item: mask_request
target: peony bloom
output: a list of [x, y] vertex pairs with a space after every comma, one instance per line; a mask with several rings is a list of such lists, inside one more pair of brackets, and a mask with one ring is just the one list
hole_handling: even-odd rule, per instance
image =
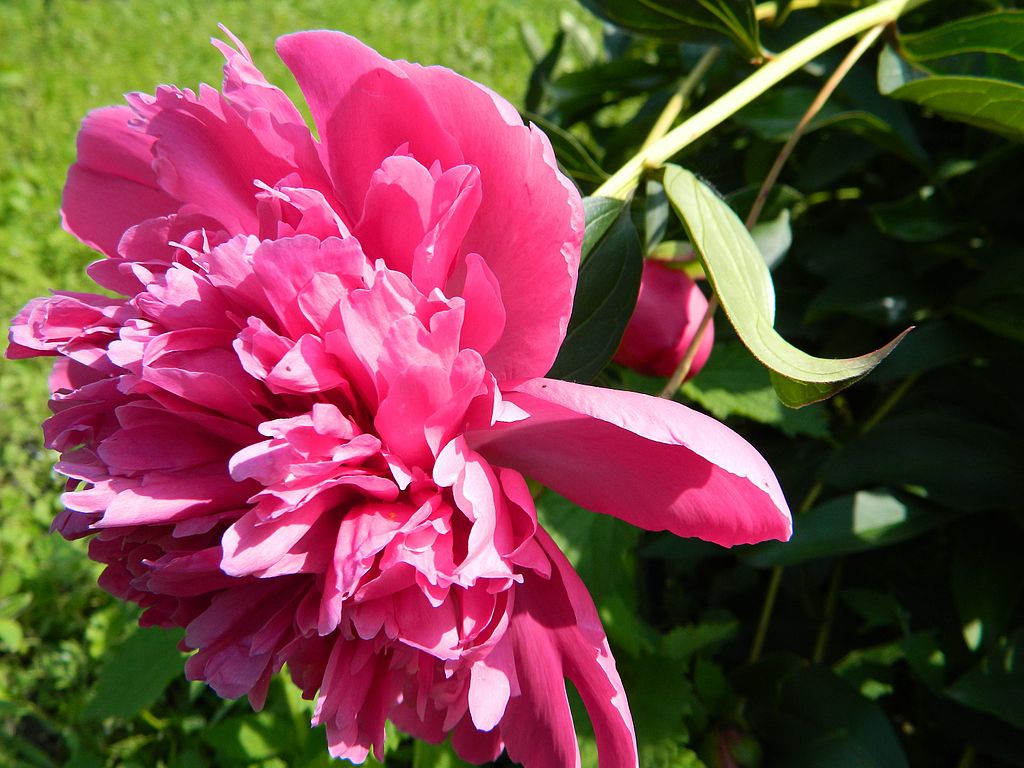
[[[652, 260], [645, 260], [637, 304], [613, 360], [644, 374], [667, 377], [673, 374], [685, 355], [696, 334], [708, 306], [708, 301], [695, 282], [683, 271], [674, 269]], [[701, 339], [687, 377], [692, 378], [702, 368], [710, 354], [714, 339], [713, 325], [709, 324]]]
[[382, 747], [386, 717], [410, 734], [436, 743], [450, 733], [456, 751], [469, 762], [486, 762], [502, 752], [531, 768], [571, 766], [579, 761], [564, 680], [573, 681], [594, 723], [603, 767], [636, 765], [635, 736], [623, 688], [590, 595], [538, 521], [525, 475], [596, 511], [642, 526], [729, 545], [789, 536], [791, 519], [777, 482], [761, 456], [723, 425], [672, 402], [543, 378], [565, 334], [575, 286], [583, 223], [581, 199], [558, 169], [546, 137], [491, 92], [446, 70], [386, 60], [347, 35], [313, 31], [282, 38], [277, 47], [306, 96], [319, 139], [313, 137], [294, 105], [258, 73], [244, 47], [216, 43], [227, 59], [222, 93], [203, 85], [197, 93], [168, 86], [86, 117], [62, 205], [66, 229], [105, 255], [88, 269], [95, 282], [121, 296], [63, 293], [30, 302], [14, 321], [7, 356], [57, 355], [45, 443], [62, 453], [57, 469], [70, 479], [56, 527], [68, 539], [90, 535], [90, 557], [106, 565], [100, 584], [143, 608], [142, 624], [184, 627], [188, 677], [206, 681], [221, 695], [262, 703], [270, 677], [285, 665], [327, 728], [330, 754], [358, 761]]

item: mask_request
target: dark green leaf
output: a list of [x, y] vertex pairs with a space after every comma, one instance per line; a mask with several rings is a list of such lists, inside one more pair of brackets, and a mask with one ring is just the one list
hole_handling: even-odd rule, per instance
[[955, 518], [957, 513], [929, 507], [913, 500], [882, 492], [862, 492], [832, 500], [802, 515], [795, 521], [793, 537], [789, 543], [767, 542], [745, 551], [744, 558], [756, 566], [791, 565], [806, 561], [879, 548], [892, 545], [920, 535]]
[[871, 206], [872, 218], [880, 231], [896, 239], [908, 242], [929, 242], [939, 240], [963, 229], [967, 222], [961, 217], [955, 216], [942, 201], [932, 187], [926, 187], [899, 201]]
[[584, 181], [598, 184], [607, 178], [608, 174], [599, 166], [585, 146], [573, 134], [539, 115], [534, 113], [524, 112], [524, 119], [537, 125], [549, 138], [559, 163], [565, 172], [578, 181]]
[[582, 4], [599, 17], [629, 32], [663, 39], [679, 41], [706, 41], [716, 42], [723, 37], [733, 39], [749, 57], [757, 58], [761, 55], [754, 3], [750, 0], [581, 0]]
[[760, 715], [762, 730], [771, 741], [767, 750], [773, 757], [773, 764], [796, 768], [906, 768], [908, 764], [899, 742], [883, 710], [825, 668], [813, 666], [798, 668], [784, 680], [774, 710]]
[[642, 269], [642, 248], [626, 204], [609, 198], [585, 198], [586, 222], [578, 284], [566, 337], [548, 377], [587, 383], [602, 370], [614, 354], [636, 303]]
[[[817, 90], [798, 86], [771, 90], [736, 114], [733, 119], [766, 140], [782, 142], [786, 140], [805, 113], [817, 94]], [[881, 148], [912, 160], [919, 161], [923, 160], [923, 152], [920, 146], [909, 140], [879, 115], [863, 109], [845, 107], [833, 102], [827, 102], [806, 127], [805, 134], [828, 128], [835, 128], [859, 136]]]
[[803, 352], [787, 342], [774, 330], [775, 304], [774, 289], [768, 267], [749, 233], [727, 204], [692, 174], [676, 166], [668, 165], [665, 169], [664, 180], [666, 191], [685, 227], [723, 308], [744, 344], [772, 373], [772, 383], [780, 399], [786, 405], [798, 407], [825, 399], [863, 377], [892, 351], [906, 332], [876, 351], [856, 358], [838, 359], [818, 358]]
[[154, 703], [172, 680], [182, 674], [183, 666], [182, 653], [176, 648], [183, 632], [152, 627], [139, 629], [126, 640], [110, 651], [99, 676], [84, 714], [86, 718], [95, 719], [110, 717], [131, 718]]
[[954, 599], [959, 613], [961, 630], [967, 646], [973, 651], [992, 648], [1011, 626], [1024, 589], [1024, 584], [1019, 577], [1019, 531], [1007, 526], [1000, 526], [993, 521], [987, 528], [964, 531], [956, 539], [950, 577]]
[[977, 667], [973, 668], [955, 682], [947, 691], [948, 696], [964, 705], [998, 717], [1019, 729], [1024, 729], [1024, 662], [1024, 630], [1017, 632], [988, 654]]
[[1024, 341], [1024, 253], [1015, 249], [1000, 255], [989, 262], [979, 278], [964, 288], [957, 297], [956, 309], [958, 314], [990, 332], [1019, 341]]
[[882, 485], [909, 487], [938, 504], [954, 510], [967, 511], [1011, 507], [1017, 504], [1020, 485], [1020, 468], [1024, 463], [1020, 441], [1014, 435], [984, 423], [949, 414], [928, 412], [897, 416], [885, 420], [868, 434], [845, 446], [826, 462], [823, 471], [825, 480], [836, 487], [851, 490]]
[[535, 113], [540, 110], [543, 97], [550, 81], [556, 65], [561, 55], [565, 40], [565, 33], [560, 30], [556, 35], [549, 49], [537, 61], [530, 75], [524, 103], [525, 109], [529, 112]]

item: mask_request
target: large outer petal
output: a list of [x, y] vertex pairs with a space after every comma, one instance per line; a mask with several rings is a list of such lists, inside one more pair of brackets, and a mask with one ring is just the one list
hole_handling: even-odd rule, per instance
[[467, 435], [470, 444], [491, 462], [519, 470], [587, 508], [615, 516], [647, 530], [667, 530], [681, 536], [696, 537], [727, 546], [773, 539], [787, 540], [791, 533], [791, 516], [773, 471], [755, 449], [724, 425], [681, 404], [636, 393], [611, 390], [547, 379], [534, 379], [504, 394], [505, 399], [530, 414], [527, 419]]
[[436, 161], [445, 169], [463, 163], [479, 168], [483, 187], [483, 201], [466, 236], [447, 293], [459, 294], [465, 275], [465, 255], [474, 252], [481, 254], [497, 279], [507, 317], [506, 331], [484, 358], [499, 382], [519, 381], [545, 373], [555, 358], [568, 322], [576, 279], [583, 228], [582, 201], [572, 184], [560, 174], [548, 140], [537, 128], [524, 126], [513, 107], [488, 90], [446, 69], [389, 61], [355, 39], [339, 33], [320, 31], [287, 36], [278, 40], [278, 51], [294, 74], [310, 106], [326, 155], [337, 196], [351, 218], [360, 210], [371, 176], [383, 160], [403, 147], [426, 168]]
[[77, 140], [77, 161], [69, 171], [63, 194], [62, 215], [65, 228], [85, 243], [110, 256], [116, 256], [118, 243], [126, 230], [144, 220], [176, 212], [180, 204], [158, 186], [153, 165], [153, 138], [130, 125], [135, 116], [129, 108], [121, 106], [98, 109], [89, 113], [83, 121]]
[[638, 764], [635, 735], [626, 696], [594, 604], [578, 575], [544, 530], [539, 528], [537, 538], [554, 566], [549, 580], [528, 571], [523, 584], [517, 589], [514, 614], [505, 641], [512, 644], [521, 695], [510, 698], [500, 728], [509, 756], [529, 768], [563, 768], [581, 764], [563, 678], [571, 680], [582, 698], [594, 727], [601, 768], [627, 768]]

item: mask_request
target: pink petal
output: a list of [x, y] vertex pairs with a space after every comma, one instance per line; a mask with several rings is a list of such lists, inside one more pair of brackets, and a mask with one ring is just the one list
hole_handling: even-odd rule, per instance
[[[644, 264], [639, 295], [636, 306], [614, 358], [616, 362], [644, 373], [667, 377], [672, 375], [684, 356], [698, 329], [708, 306], [707, 300], [695, 282], [683, 271], [670, 268], [648, 259]], [[695, 376], [703, 366], [711, 352], [714, 336], [713, 324], [709, 324], [702, 337], [688, 374], [688, 378]]]
[[[443, 68], [396, 62], [429, 102], [440, 123], [455, 137], [465, 162], [478, 168], [484, 191], [482, 202], [462, 245], [463, 253], [474, 252], [481, 254], [498, 280], [508, 318], [504, 336], [484, 358], [499, 382], [543, 375], [552, 363], [565, 332], [575, 288], [584, 223], [582, 201], [574, 185], [558, 171], [555, 157], [546, 136], [534, 127], [525, 127], [513, 106], [494, 93]], [[544, 291], [536, 291], [537, 284], [546, 286]], [[508, 172], [517, 169], [513, 178]]]
[[62, 216], [65, 228], [88, 245], [110, 256], [116, 256], [118, 243], [126, 230], [141, 221], [175, 212], [179, 204], [173, 197], [159, 187], [153, 167], [153, 138], [128, 124], [136, 117], [128, 107], [108, 107], [93, 111], [84, 119], [77, 141], [77, 161], [69, 171], [63, 195]]
[[[583, 231], [583, 203], [571, 182], [559, 173], [551, 146], [540, 131], [524, 126], [512, 106], [486, 89], [441, 67], [425, 68], [402, 62], [391, 62], [355, 40], [342, 34], [322, 31], [290, 35], [278, 41], [278, 51], [296, 77], [308, 102], [327, 153], [337, 196], [348, 213], [360, 210], [374, 171], [400, 148], [427, 169], [437, 162], [443, 171], [464, 164], [478, 169], [484, 196], [460, 248], [460, 254], [479, 253], [487, 262], [499, 284], [508, 320], [502, 337], [485, 358], [500, 383], [542, 375], [552, 364], [565, 332], [571, 308]], [[445, 293], [456, 296], [465, 282], [465, 267], [457, 264]], [[539, 283], [548, 287], [541, 293], [534, 289]]]
[[791, 534], [791, 516], [777, 480], [765, 460], [744, 440], [719, 422], [675, 402], [630, 392], [617, 391], [546, 379], [535, 379], [505, 394], [505, 398], [531, 415], [527, 419], [467, 435], [471, 444], [493, 463], [517, 469], [589, 509], [615, 516], [647, 530], [668, 530], [677, 535], [697, 537], [726, 546], [772, 539], [787, 540]]
[[570, 679], [582, 698], [595, 731], [601, 768], [619, 768], [638, 765], [636, 741], [625, 693], [593, 602], [577, 574], [547, 534], [539, 529], [537, 538], [554, 565], [550, 581], [528, 572], [523, 584], [517, 589], [515, 611], [507, 637], [512, 644], [521, 694], [510, 699], [500, 726], [509, 757], [531, 768], [560, 768], [581, 763], [563, 678]]
[[284, 36], [277, 41], [277, 51], [297, 80], [309, 106], [323, 146], [336, 195], [349, 221], [357, 220], [372, 176], [384, 160], [402, 146], [426, 168], [438, 161], [444, 169], [460, 164], [463, 156], [445, 124], [436, 117], [429, 103], [395, 64], [355, 39], [337, 32], [316, 31]]

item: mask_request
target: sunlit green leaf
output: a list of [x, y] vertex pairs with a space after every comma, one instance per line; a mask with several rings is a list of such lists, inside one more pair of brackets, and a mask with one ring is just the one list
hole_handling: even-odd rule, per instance
[[883, 94], [902, 100], [913, 102], [945, 117], [979, 127], [1018, 141], [1024, 140], [1024, 84], [994, 78], [959, 75], [931, 75], [904, 62], [892, 49], [887, 47], [879, 57], [878, 76], [879, 89]]
[[416, 741], [413, 750], [412, 768], [468, 768], [469, 765], [458, 757], [451, 746], [447, 741], [439, 744], [431, 744], [421, 741]]
[[686, 229], [725, 312], [744, 344], [772, 373], [772, 382], [779, 397], [786, 405], [797, 407], [825, 399], [863, 377], [895, 348], [903, 334], [876, 351], [856, 358], [836, 359], [817, 358], [802, 351], [785, 341], [774, 329], [775, 306], [774, 289], [769, 271], [750, 234], [727, 204], [692, 174], [676, 166], [670, 165], [665, 168], [664, 180], [666, 191]]
[[640, 240], [629, 214], [628, 204], [607, 198], [586, 198], [584, 202], [587, 220], [582, 250], [582, 258], [574, 304], [565, 340], [548, 375], [554, 378], [588, 383], [608, 363], [615, 351], [635, 306], [642, 269], [642, 250]]

